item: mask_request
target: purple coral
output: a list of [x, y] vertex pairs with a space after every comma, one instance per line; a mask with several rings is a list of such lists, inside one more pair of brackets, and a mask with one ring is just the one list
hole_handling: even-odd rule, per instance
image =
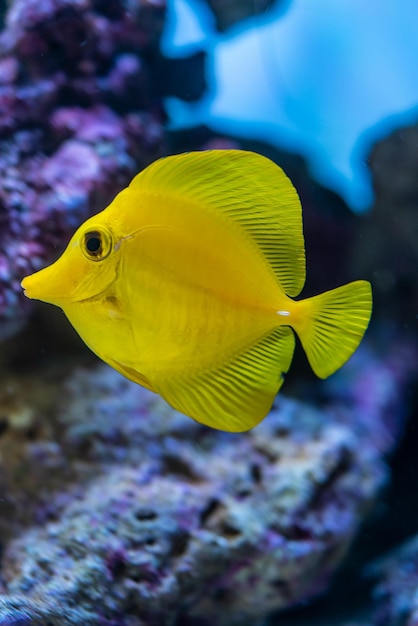
[[0, 167], [2, 174], [0, 193], [0, 324], [2, 337], [19, 322], [29, 305], [22, 300], [19, 284], [22, 277], [49, 261], [63, 245], [77, 225], [91, 213], [103, 208], [138, 170], [163, 153], [162, 116], [158, 100], [153, 97], [150, 82], [150, 69], [161, 29], [165, 3], [142, 0], [128, 5], [122, 0], [103, 2], [88, 0], [14, 0], [6, 16], [6, 26], [0, 37]]
[[380, 580], [374, 592], [374, 600], [376, 604], [374, 616], [374, 626], [385, 626], [389, 624], [396, 626], [413, 626], [418, 623], [418, 600], [417, 596], [418, 582], [418, 539], [415, 537], [375, 565], [370, 569]]

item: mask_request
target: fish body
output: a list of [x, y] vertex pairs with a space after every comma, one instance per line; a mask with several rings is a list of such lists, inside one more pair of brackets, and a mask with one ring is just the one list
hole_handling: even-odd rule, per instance
[[296, 301], [305, 281], [305, 257], [301, 207], [297, 193], [281, 169], [270, 160], [255, 153], [236, 150], [217, 150], [177, 155], [158, 160], [135, 177], [127, 189], [123, 190], [104, 211], [90, 218], [77, 231], [56, 263], [22, 280], [26, 295], [60, 306], [83, 340], [97, 355], [128, 378], [161, 395], [173, 407], [204, 424], [221, 430], [244, 431], [256, 425], [268, 412], [291, 364], [297, 331], [315, 374], [325, 378], [341, 366], [356, 349], [369, 323], [372, 304], [370, 283], [357, 281], [315, 297]]

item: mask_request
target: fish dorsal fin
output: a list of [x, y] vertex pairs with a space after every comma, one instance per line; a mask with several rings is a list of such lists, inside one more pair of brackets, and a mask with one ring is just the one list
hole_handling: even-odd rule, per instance
[[256, 244], [287, 295], [294, 297], [300, 293], [305, 281], [305, 255], [302, 225], [302, 212], [299, 198], [292, 184], [280, 167], [267, 158], [252, 152], [237, 150], [209, 150], [166, 157], [155, 162], [134, 178], [129, 188], [171, 197], [184, 198], [199, 204], [202, 210], [238, 224], [249, 239]]
[[289, 369], [295, 346], [295, 337], [291, 328], [283, 326], [271, 332], [239, 354], [214, 367], [195, 374], [187, 374], [176, 371], [158, 378], [154, 385], [155, 389], [171, 406], [199, 422], [216, 429], [233, 432], [247, 431], [257, 425], [268, 413], [276, 395], [283, 383], [285, 374]]

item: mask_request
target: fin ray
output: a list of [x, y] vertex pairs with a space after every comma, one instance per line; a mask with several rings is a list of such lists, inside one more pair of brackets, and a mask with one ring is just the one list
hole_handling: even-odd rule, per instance
[[345, 285], [299, 302], [303, 315], [303, 324], [295, 327], [309, 362], [315, 374], [321, 378], [325, 378], [332, 374], [348, 360], [357, 348], [368, 326], [372, 308], [372, 296], [370, 282], [359, 280]]
[[245, 233], [249, 242], [254, 242], [285, 292], [292, 297], [299, 294], [305, 282], [305, 252], [302, 225], [302, 210], [298, 195], [291, 182], [280, 168], [267, 158], [255, 153], [239, 150], [213, 150], [201, 152], [193, 152], [164, 158], [153, 163], [134, 178], [129, 188], [138, 191], [151, 191], [155, 193], [186, 198], [198, 203], [202, 209], [225, 220], [235, 222]]
[[274, 399], [284, 380], [283, 374], [288, 371], [292, 359], [295, 343], [294, 332], [288, 327], [279, 327], [267, 335], [256, 344], [229, 361], [212, 370], [193, 375], [174, 375], [162, 377], [153, 383], [158, 393], [172, 406], [179, 411], [208, 426], [224, 431], [239, 432], [252, 428], [264, 418], [270, 409]]

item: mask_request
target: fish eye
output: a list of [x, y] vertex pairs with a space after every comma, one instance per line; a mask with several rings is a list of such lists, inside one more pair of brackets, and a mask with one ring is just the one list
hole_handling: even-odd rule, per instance
[[85, 255], [89, 260], [99, 261], [102, 260], [108, 256], [111, 250], [112, 242], [110, 234], [106, 231], [100, 231], [97, 230], [93, 231], [89, 231], [84, 234], [82, 248]]

